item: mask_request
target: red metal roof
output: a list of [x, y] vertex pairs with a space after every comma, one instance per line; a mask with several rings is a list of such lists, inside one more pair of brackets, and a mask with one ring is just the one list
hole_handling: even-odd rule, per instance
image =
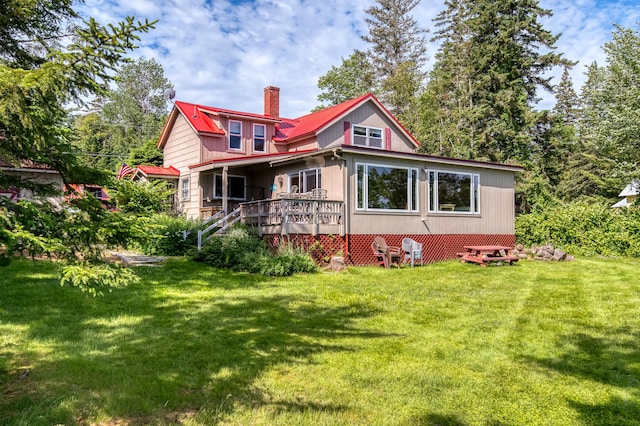
[[207, 108], [200, 105], [187, 103], [186, 102], [176, 101], [174, 104], [181, 112], [183, 116], [187, 119], [191, 126], [199, 133], [203, 133], [225, 135], [224, 130], [220, 129], [212, 119], [205, 113], [201, 110]]
[[294, 139], [298, 139], [303, 137], [312, 135], [342, 116], [348, 112], [353, 108], [366, 100], [375, 97], [371, 94], [367, 94], [335, 106], [329, 107], [321, 110], [301, 117], [294, 120], [289, 120], [285, 125], [280, 127], [281, 137], [275, 137], [273, 141], [282, 142], [287, 142]]
[[180, 175], [179, 170], [172, 166], [168, 167], [150, 166], [146, 165], [142, 165], [135, 168], [147, 176], [151, 175], [160, 176], [170, 176], [179, 177]]
[[178, 101], [174, 103], [176, 108], [172, 111], [158, 143], [158, 147], [162, 148], [168, 136], [166, 132], [175, 121], [177, 109], [185, 117], [197, 133], [205, 134], [225, 135], [225, 131], [219, 128], [209, 115], [218, 115], [230, 117], [246, 118], [275, 123], [275, 134], [273, 138], [273, 142], [285, 144], [308, 137], [312, 137], [356, 108], [366, 102], [372, 102], [382, 110], [389, 120], [393, 121], [404, 134], [417, 148], [420, 144], [380, 102], [373, 94], [369, 93], [334, 106], [293, 119], [277, 118], [261, 114], [256, 114], [194, 104]]

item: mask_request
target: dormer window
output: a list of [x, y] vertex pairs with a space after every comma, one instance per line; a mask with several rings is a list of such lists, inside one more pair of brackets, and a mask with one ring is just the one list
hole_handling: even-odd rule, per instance
[[229, 121], [229, 150], [242, 150], [242, 123], [238, 121]]
[[353, 145], [358, 146], [364, 146], [372, 148], [382, 149], [384, 145], [383, 142], [383, 130], [379, 128], [357, 125], [353, 125], [353, 137], [352, 141]]

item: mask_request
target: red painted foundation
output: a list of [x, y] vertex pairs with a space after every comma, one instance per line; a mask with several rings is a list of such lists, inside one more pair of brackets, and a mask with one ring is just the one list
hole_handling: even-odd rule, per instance
[[[317, 263], [327, 263], [331, 256], [340, 255], [344, 256], [347, 262], [353, 265], [373, 265], [377, 263], [372, 253], [371, 244], [376, 235], [347, 235], [343, 236], [331, 235], [320, 235], [316, 236], [310, 235], [297, 234], [293, 235], [271, 235], [265, 237], [269, 245], [274, 249], [283, 245], [289, 245], [303, 249], [309, 252]], [[401, 247], [402, 238], [410, 238], [423, 244], [423, 263], [430, 263], [457, 258], [457, 253], [464, 251], [463, 247], [467, 245], [496, 245], [513, 246], [515, 242], [515, 235], [461, 234], [427, 235], [422, 234], [412, 235], [383, 235], [388, 245]]]

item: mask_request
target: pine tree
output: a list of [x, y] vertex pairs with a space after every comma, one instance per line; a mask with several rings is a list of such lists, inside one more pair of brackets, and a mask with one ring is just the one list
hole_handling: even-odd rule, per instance
[[416, 126], [414, 113], [417, 107], [417, 97], [423, 85], [426, 75], [423, 69], [426, 59], [427, 46], [425, 36], [427, 30], [420, 27], [417, 22], [410, 13], [420, 2], [420, 0], [377, 0], [376, 5], [368, 8], [365, 12], [370, 16], [365, 19], [370, 32], [361, 38], [372, 45], [368, 52], [369, 60], [375, 72], [378, 92], [382, 102], [396, 115], [405, 126], [411, 130]]
[[491, 1], [447, 0], [445, 9], [435, 20], [438, 30], [435, 38], [441, 41], [436, 64], [427, 91], [428, 97], [422, 101], [427, 105], [435, 105], [437, 109], [423, 108], [423, 116], [440, 117], [448, 127], [444, 132], [458, 152], [467, 152], [470, 157], [501, 161], [515, 160], [524, 163], [531, 161], [531, 132], [536, 126], [536, 115], [531, 109], [537, 101], [537, 88], [553, 90], [549, 77], [544, 76], [546, 71], [557, 65], [573, 65], [554, 51], [557, 38], [542, 27], [538, 20], [551, 15], [551, 11], [540, 8], [536, 0], [495, 0]]

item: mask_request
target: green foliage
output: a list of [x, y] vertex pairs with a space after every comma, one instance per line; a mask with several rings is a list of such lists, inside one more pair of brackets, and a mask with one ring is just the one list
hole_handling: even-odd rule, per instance
[[197, 245], [197, 230], [199, 227], [199, 223], [180, 217], [172, 216], [164, 214], [158, 214], [150, 217], [145, 222], [147, 233], [144, 238], [138, 244], [144, 253], [148, 255], [175, 256], [182, 256]]
[[535, 210], [530, 213], [519, 215], [516, 219], [516, 238], [518, 242], [528, 246], [550, 243], [560, 247], [569, 252], [582, 255], [625, 256], [640, 257], [640, 208], [634, 207], [630, 208], [612, 209], [609, 203], [592, 199], [586, 199], [580, 201], [550, 204], [544, 208]]
[[141, 215], [148, 215], [168, 211], [170, 207], [170, 201], [175, 190], [169, 186], [167, 182], [160, 180], [150, 182], [140, 181], [133, 181], [126, 179], [115, 181], [112, 197], [116, 200], [116, 206], [120, 212]]
[[99, 295], [102, 296], [104, 291], [110, 292], [114, 289], [121, 288], [133, 283], [139, 282], [139, 277], [129, 268], [124, 268], [116, 265], [105, 263], [94, 264], [85, 262], [80, 264], [68, 264], [62, 267], [60, 286], [69, 285], [79, 288], [82, 291], [94, 297]]
[[322, 91], [318, 96], [318, 101], [324, 103], [318, 109], [339, 104], [346, 101], [374, 91], [376, 83], [375, 78], [375, 74], [366, 54], [356, 49], [348, 58], [342, 58], [342, 62], [339, 67], [333, 66], [325, 75], [320, 77], [318, 81], [318, 88]]
[[216, 267], [261, 274], [269, 276], [287, 276], [296, 273], [317, 272], [316, 265], [307, 253], [289, 248], [283, 248], [275, 255], [270, 252], [263, 240], [259, 238], [253, 229], [240, 225], [234, 225], [224, 236], [214, 237], [205, 244], [201, 250], [192, 250], [188, 255], [191, 260], [203, 262]]
[[554, 51], [557, 37], [542, 28], [538, 21], [551, 15], [551, 11], [540, 8], [536, 0], [514, 2], [509, 0], [487, 1], [452, 0], [446, 2], [447, 8], [438, 15], [435, 21], [438, 28], [435, 39], [441, 42], [431, 77], [420, 108], [422, 119], [433, 125], [420, 127], [419, 139], [429, 141], [423, 148], [424, 152], [452, 156], [499, 161], [515, 160], [525, 163], [531, 159], [531, 130], [537, 126], [539, 118], [532, 110], [538, 88], [553, 89], [545, 72], [556, 65], [569, 66], [573, 64]]

